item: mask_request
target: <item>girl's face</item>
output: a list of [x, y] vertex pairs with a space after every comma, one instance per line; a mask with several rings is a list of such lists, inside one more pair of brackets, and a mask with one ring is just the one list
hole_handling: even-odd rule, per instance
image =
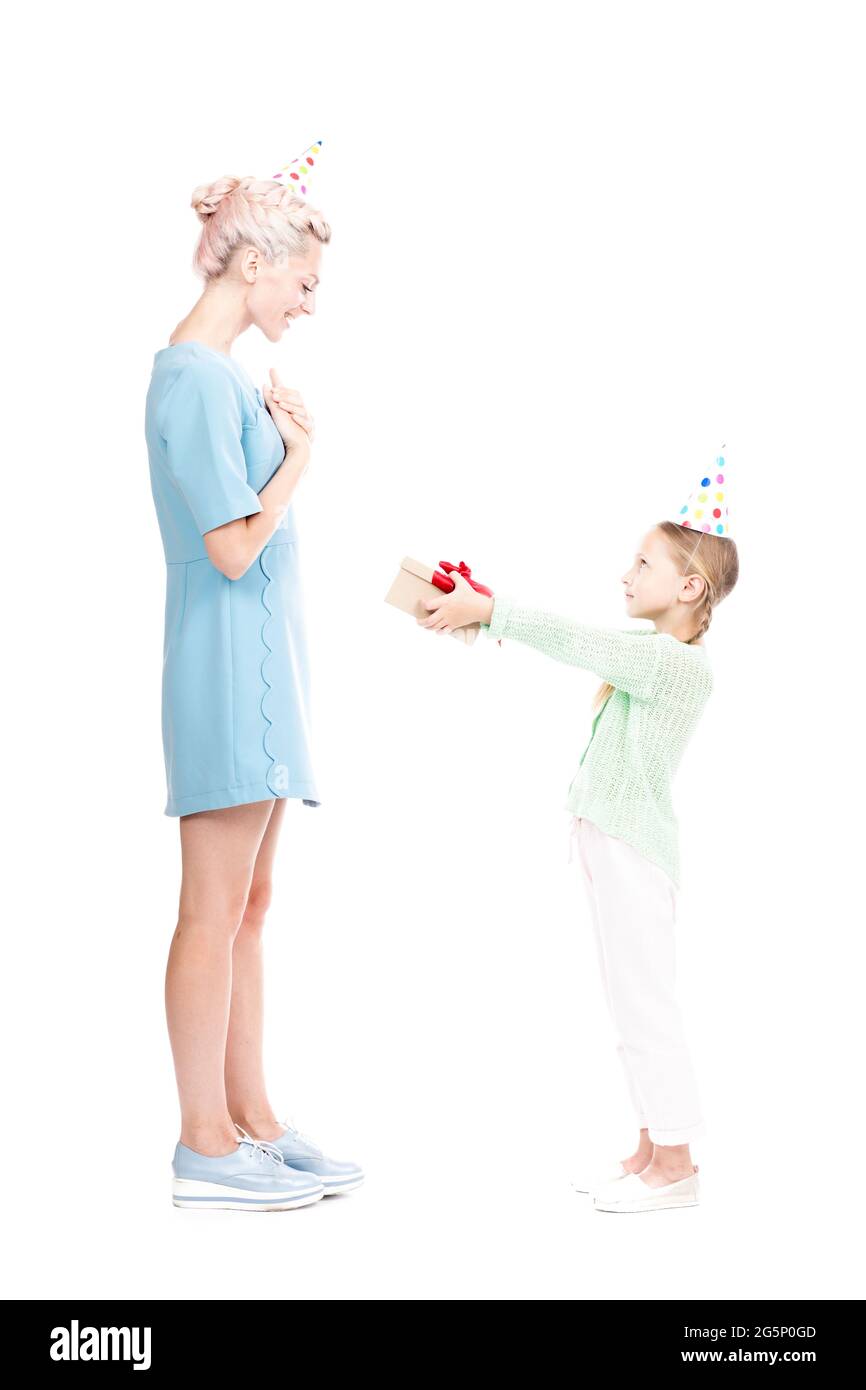
[[291, 258], [285, 267], [270, 266], [259, 258], [254, 282], [247, 296], [247, 309], [252, 323], [256, 325], [269, 341], [278, 342], [293, 320], [303, 314], [315, 313], [315, 296], [319, 278], [322, 244], [312, 237], [310, 248], [304, 256]]
[[630, 617], [656, 620], [675, 606], [681, 593], [685, 598], [690, 582], [678, 573], [663, 536], [654, 528], [640, 540], [630, 568], [622, 577], [625, 590], [626, 609]]

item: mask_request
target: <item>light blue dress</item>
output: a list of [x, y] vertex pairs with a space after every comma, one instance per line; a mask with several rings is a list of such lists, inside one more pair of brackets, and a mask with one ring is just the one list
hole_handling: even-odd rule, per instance
[[259, 389], [234, 357], [188, 340], [156, 351], [146, 400], [145, 427], [152, 490], [167, 566], [162, 694], [162, 730], [168, 798], [164, 813], [173, 816], [273, 798], [302, 798], [304, 805], [319, 805], [311, 751], [310, 679], [296, 524], [292, 506], [259, 555], [240, 579], [230, 580], [210, 562], [203, 539], [205, 533], [232, 520], [262, 511], [258, 495], [284, 459], [284, 445]]

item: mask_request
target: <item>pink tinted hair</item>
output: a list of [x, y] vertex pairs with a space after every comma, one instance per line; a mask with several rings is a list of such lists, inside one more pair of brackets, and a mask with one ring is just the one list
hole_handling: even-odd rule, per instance
[[213, 182], [199, 185], [192, 191], [191, 204], [204, 226], [193, 257], [193, 269], [207, 280], [218, 277], [226, 271], [233, 254], [239, 245], [254, 245], [271, 265], [283, 265], [287, 259], [305, 254], [310, 236], [327, 245], [332, 231], [320, 212], [278, 181], [225, 176]]

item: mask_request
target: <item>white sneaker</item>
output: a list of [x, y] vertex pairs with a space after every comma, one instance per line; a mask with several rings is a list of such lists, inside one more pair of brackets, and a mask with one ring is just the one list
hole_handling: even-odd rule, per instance
[[618, 1181], [628, 1175], [628, 1171], [618, 1161], [601, 1172], [590, 1178], [578, 1176], [571, 1180], [571, 1187], [577, 1192], [586, 1194], [593, 1193], [599, 1188]]
[[638, 1174], [631, 1174], [609, 1183], [593, 1193], [594, 1209], [601, 1211], [630, 1213], [698, 1205], [699, 1201], [698, 1165], [694, 1165], [694, 1173], [674, 1183], [653, 1187], [644, 1182]]

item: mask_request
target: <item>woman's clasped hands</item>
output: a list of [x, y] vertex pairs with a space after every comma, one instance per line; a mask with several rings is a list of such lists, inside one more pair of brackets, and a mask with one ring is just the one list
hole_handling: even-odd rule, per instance
[[300, 392], [283, 384], [275, 368], [270, 368], [271, 383], [264, 386], [263, 395], [268, 409], [287, 448], [300, 443], [312, 443], [314, 435], [314, 419], [307, 409]]

